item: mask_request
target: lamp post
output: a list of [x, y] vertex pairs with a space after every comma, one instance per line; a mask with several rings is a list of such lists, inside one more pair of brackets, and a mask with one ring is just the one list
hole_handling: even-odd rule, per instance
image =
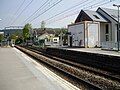
[[119, 50], [119, 26], [120, 28], [119, 23], [119, 9], [120, 5], [113, 4], [114, 7], [115, 5], [118, 9], [118, 25], [117, 34], [117, 38], [118, 48], [118, 52]]

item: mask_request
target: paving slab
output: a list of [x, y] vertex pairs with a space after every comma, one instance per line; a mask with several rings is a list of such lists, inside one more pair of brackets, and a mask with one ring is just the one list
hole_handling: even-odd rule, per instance
[[0, 90], [79, 90], [79, 89], [70, 83], [66, 81], [52, 72], [50, 71], [46, 68], [38, 63], [28, 56], [17, 49], [15, 48], [0, 48]]

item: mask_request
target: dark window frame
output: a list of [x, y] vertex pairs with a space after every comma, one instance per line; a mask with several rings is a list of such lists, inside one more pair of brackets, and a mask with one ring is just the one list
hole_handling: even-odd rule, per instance
[[54, 39], [54, 41], [57, 41], [57, 39]]
[[105, 35], [106, 42], [107, 41], [109, 41], [109, 35]]
[[105, 26], [105, 34], [109, 34], [109, 25], [107, 23]]

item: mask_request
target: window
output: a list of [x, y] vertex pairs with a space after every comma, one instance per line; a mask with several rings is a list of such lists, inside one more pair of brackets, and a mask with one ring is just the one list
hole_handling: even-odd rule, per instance
[[[117, 34], [118, 34], [118, 32], [119, 32], [119, 39], [118, 39], [118, 37], [117, 37], [117, 41], [119, 40], [120, 41], [120, 30], [119, 31], [117, 31]], [[118, 25], [117, 25], [117, 30], [118, 30]], [[120, 24], [119, 27], [120, 27]], [[119, 29], [120, 29], [120, 28]]]
[[109, 41], [109, 35], [106, 35], [106, 41]]
[[96, 19], [100, 19], [97, 15], [93, 15]]
[[54, 39], [54, 41], [57, 41], [57, 39]]
[[108, 34], [109, 32], [109, 25], [107, 23], [105, 28], [106, 30], [106, 32], [104, 33]]
[[109, 25], [107, 23], [105, 26], [105, 37], [106, 41], [109, 41]]

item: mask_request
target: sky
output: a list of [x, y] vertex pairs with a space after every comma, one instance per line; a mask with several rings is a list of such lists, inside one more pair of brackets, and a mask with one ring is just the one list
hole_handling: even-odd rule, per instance
[[35, 28], [40, 28], [41, 26], [41, 22], [44, 21], [45, 23], [45, 27], [48, 28], [64, 28], [68, 26], [66, 25], [73, 23], [81, 10], [97, 10], [98, 7], [102, 7], [106, 8], [117, 9], [117, 7], [113, 7], [113, 3], [114, 4], [120, 5], [120, 0], [0, 0], [0, 29], [2, 29], [6, 27], [13, 26], [23, 26], [27, 23], [33, 24], [32, 25], [32, 27]]

